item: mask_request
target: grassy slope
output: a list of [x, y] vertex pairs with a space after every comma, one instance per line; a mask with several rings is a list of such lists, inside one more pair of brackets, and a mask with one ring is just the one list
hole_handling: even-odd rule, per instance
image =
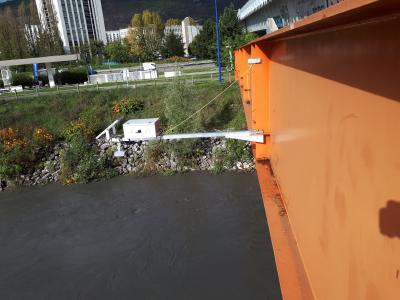
[[[64, 130], [71, 122], [79, 119], [81, 115], [90, 113], [96, 123], [96, 127], [99, 132], [116, 119], [123, 116], [112, 111], [113, 104], [124, 98], [144, 100], [145, 106], [144, 110], [124, 117], [128, 118], [160, 117], [165, 128], [173, 124], [166, 119], [165, 112], [166, 106], [165, 102], [166, 94], [170, 93], [174, 87], [159, 87], [143, 87], [133, 90], [118, 90], [94, 92], [84, 92], [80, 94], [47, 96], [28, 100], [14, 101], [0, 104], [0, 129], [10, 127], [28, 133], [34, 128], [41, 127], [47, 128], [56, 138], [61, 139]], [[208, 130], [229, 128], [236, 129], [241, 129], [245, 124], [238, 88], [234, 87], [225, 94], [220, 99], [192, 121], [192, 126], [185, 128], [199, 128]], [[221, 91], [223, 87], [217, 82], [196, 84], [190, 87], [191, 92], [190, 99], [184, 99], [188, 105], [181, 106], [184, 111], [179, 112], [183, 116], [187, 116], [206, 103]]]

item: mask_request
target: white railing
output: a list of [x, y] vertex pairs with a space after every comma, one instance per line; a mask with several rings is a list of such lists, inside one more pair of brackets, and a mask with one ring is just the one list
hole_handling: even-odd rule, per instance
[[268, 4], [273, 0], [249, 0], [238, 12], [238, 17], [241, 21], [245, 19], [249, 16]]

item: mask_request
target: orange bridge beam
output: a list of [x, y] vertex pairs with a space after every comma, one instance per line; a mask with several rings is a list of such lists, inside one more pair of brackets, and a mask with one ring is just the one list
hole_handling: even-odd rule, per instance
[[236, 51], [236, 77], [239, 81], [248, 125], [250, 129], [262, 130], [269, 134], [265, 144], [254, 145], [259, 179], [272, 238], [283, 297], [287, 299], [375, 299], [400, 299], [400, 46], [400, 0], [346, 0], [276, 32], [263, 37], [241, 48]]

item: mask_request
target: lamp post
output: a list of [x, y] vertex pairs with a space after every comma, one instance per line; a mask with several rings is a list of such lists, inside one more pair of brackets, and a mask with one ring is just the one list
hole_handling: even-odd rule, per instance
[[218, 61], [219, 77], [219, 81], [222, 82], [222, 76], [221, 57], [221, 51], [220, 44], [219, 21], [218, 4], [217, 0], [214, 0], [215, 6], [216, 27], [216, 35], [217, 51]]

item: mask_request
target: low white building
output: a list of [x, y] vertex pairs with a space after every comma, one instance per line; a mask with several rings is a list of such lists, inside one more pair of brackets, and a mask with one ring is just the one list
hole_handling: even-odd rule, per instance
[[180, 25], [174, 25], [170, 26], [166, 26], [164, 30], [164, 34], [167, 35], [171, 33], [173, 33], [178, 36], [181, 37], [182, 37], [182, 26]]
[[153, 80], [158, 78], [158, 74], [157, 67], [155, 63], [143, 63], [141, 68], [138, 70], [130, 70], [126, 68], [125, 69], [115, 70], [108, 72], [109, 71], [104, 71], [98, 74], [92, 75], [89, 76], [89, 82], [92, 84], [99, 84], [120, 82], [124, 82], [144, 80]]
[[112, 31], [106, 31], [107, 43], [113, 42], [120, 41], [122, 42], [128, 35], [128, 28], [123, 28], [125, 29], [121, 29]]

